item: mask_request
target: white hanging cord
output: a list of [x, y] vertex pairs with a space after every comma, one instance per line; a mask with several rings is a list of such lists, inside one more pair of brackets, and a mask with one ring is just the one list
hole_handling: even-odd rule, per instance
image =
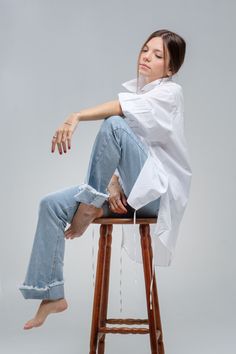
[[153, 242], [152, 241], [152, 236], [151, 239], [151, 246], [153, 245], [152, 249], [153, 249], [152, 265], [152, 274], [150, 286], [150, 309], [154, 308], [153, 307], [152, 298], [153, 282], [154, 278], [155, 266], [155, 261], [154, 250], [155, 246]]
[[122, 256], [124, 236], [124, 227], [122, 223], [121, 227], [122, 225], [122, 236], [121, 240], [120, 255], [120, 312], [122, 312], [123, 311], [122, 306], [122, 277], [123, 273], [122, 268]]
[[93, 284], [93, 289], [95, 286], [95, 251], [94, 253], [95, 247], [95, 233], [94, 228], [95, 230], [95, 224], [93, 224], [92, 235], [92, 268]]
[[[135, 259], [137, 259], [137, 239], [135, 231], [136, 219], [136, 209], [134, 212], [134, 216], [133, 231], [134, 244], [135, 250]], [[135, 277], [134, 281], [136, 285], [137, 283], [137, 263], [134, 262], [135, 272]]]

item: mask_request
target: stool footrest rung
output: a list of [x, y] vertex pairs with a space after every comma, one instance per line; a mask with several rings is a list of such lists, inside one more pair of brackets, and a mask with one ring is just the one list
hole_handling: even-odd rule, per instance
[[131, 318], [123, 319], [117, 319], [119, 318], [115, 319], [111, 318], [110, 319], [106, 319], [106, 323], [113, 324], [125, 324], [129, 325], [138, 324], [147, 324], [148, 326], [148, 320], [146, 319], [135, 319]]
[[[149, 328], [138, 328], [118, 327], [100, 327], [98, 332], [99, 336], [99, 337], [103, 334], [109, 334], [107, 333], [118, 334], [149, 334]], [[156, 330], [157, 337], [157, 341], [161, 333], [160, 330]]]

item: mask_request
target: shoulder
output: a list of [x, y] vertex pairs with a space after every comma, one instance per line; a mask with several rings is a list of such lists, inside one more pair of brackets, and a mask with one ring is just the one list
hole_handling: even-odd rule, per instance
[[168, 81], [170, 82], [167, 82], [162, 85], [160, 85], [162, 90], [167, 92], [171, 95], [172, 95], [176, 96], [181, 95], [183, 94], [183, 90], [181, 85], [173, 81]]
[[147, 93], [147, 96], [151, 97], [157, 100], [158, 101], [164, 101], [169, 103], [177, 108], [178, 106], [183, 104], [183, 90], [181, 85], [173, 81], [169, 81], [171, 82], [166, 82], [162, 84], [157, 86]]

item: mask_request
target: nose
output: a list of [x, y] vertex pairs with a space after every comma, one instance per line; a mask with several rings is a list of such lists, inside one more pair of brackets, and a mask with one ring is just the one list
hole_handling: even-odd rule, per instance
[[146, 52], [146, 54], [145, 52], [143, 58], [144, 60], [145, 61], [150, 61], [150, 53]]

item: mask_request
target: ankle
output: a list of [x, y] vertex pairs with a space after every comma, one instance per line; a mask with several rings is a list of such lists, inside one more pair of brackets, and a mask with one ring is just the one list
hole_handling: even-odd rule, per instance
[[61, 298], [57, 299], [46, 299], [42, 300], [42, 303], [56, 302], [57, 301], [65, 300], [65, 298]]

